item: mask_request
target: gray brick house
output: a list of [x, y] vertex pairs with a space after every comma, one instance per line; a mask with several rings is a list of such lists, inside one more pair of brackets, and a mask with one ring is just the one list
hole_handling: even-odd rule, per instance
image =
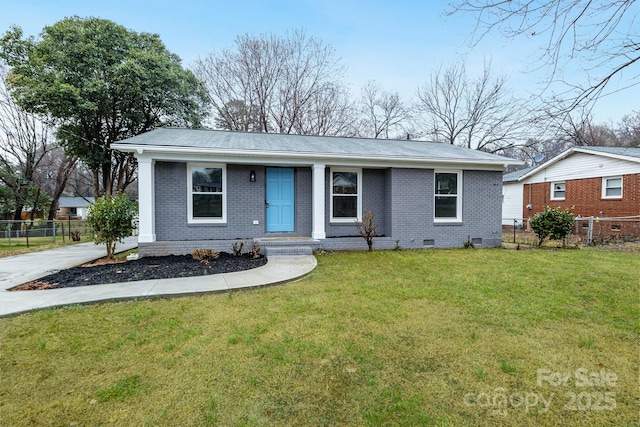
[[161, 128], [113, 144], [114, 149], [135, 154], [139, 167], [139, 248], [141, 256], [174, 253], [189, 253], [195, 248], [211, 248], [229, 252], [234, 241], [259, 239], [262, 245], [276, 244], [280, 241], [302, 241], [314, 248], [333, 249], [365, 249], [367, 244], [357, 233], [355, 222], [366, 210], [374, 212], [378, 226], [373, 248], [460, 247], [470, 238], [476, 246], [491, 247], [501, 245], [502, 172], [505, 165], [521, 163], [516, 160], [442, 143], [408, 140], [388, 140], [254, 133], [168, 128]]

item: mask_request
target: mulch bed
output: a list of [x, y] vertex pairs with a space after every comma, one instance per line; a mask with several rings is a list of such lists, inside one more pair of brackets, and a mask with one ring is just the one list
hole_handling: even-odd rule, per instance
[[209, 261], [208, 264], [193, 259], [191, 255], [152, 257], [146, 257], [136, 260], [121, 262], [107, 263], [103, 261], [60, 271], [31, 282], [13, 288], [10, 290], [33, 290], [62, 288], [133, 281], [199, 276], [240, 271], [256, 268], [266, 264], [267, 260], [265, 257], [254, 258], [247, 254], [236, 256], [222, 252], [217, 259]]

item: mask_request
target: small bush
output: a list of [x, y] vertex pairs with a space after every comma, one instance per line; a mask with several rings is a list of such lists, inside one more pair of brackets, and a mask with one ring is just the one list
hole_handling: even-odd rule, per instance
[[94, 243], [99, 244], [103, 243], [106, 245], [107, 259], [113, 259], [117, 242], [122, 242], [124, 238], [132, 234], [134, 227], [133, 220], [137, 212], [137, 206], [125, 195], [120, 193], [113, 197], [108, 195], [97, 199], [88, 209], [87, 223], [94, 233]]
[[373, 239], [376, 234], [377, 222], [374, 221], [375, 216], [372, 211], [364, 211], [362, 221], [355, 220], [355, 222], [358, 233], [364, 238], [367, 244], [369, 253], [373, 250]]
[[219, 257], [219, 253], [212, 249], [196, 249], [192, 251], [192, 258], [199, 261], [204, 264], [208, 265], [210, 261], [217, 259]]
[[474, 249], [475, 247], [469, 236], [467, 240], [463, 245], [463, 248], [466, 249]]
[[243, 251], [244, 246], [246, 242], [244, 240], [239, 242], [234, 242], [232, 245], [232, 251], [235, 257], [236, 256], [241, 256]]
[[256, 241], [255, 240], [252, 246], [248, 251], [249, 256], [250, 255], [255, 259], [260, 257], [260, 253], [261, 249], [259, 243]]
[[534, 215], [530, 220], [530, 226], [538, 238], [538, 246], [542, 245], [545, 239], [558, 240], [566, 239], [572, 233], [574, 222], [574, 215], [571, 209], [564, 209], [560, 207], [552, 208], [545, 206], [545, 210]]

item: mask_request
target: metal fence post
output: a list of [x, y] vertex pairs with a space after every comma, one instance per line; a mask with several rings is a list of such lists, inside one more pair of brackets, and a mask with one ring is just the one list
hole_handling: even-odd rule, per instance
[[587, 245], [591, 246], [590, 245], [592, 244], [593, 232], [594, 217], [593, 216], [589, 218], [588, 226], [587, 239]]

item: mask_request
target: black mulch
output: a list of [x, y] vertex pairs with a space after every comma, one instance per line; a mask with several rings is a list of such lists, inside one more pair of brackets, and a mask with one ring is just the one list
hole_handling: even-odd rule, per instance
[[266, 257], [253, 258], [249, 255], [235, 256], [224, 252], [216, 259], [206, 264], [193, 259], [191, 255], [152, 257], [145, 257], [135, 260], [112, 264], [103, 264], [70, 268], [41, 278], [33, 282], [14, 288], [13, 290], [52, 289], [59, 288], [113, 283], [182, 277], [189, 277], [241, 271], [263, 266], [267, 261]]

